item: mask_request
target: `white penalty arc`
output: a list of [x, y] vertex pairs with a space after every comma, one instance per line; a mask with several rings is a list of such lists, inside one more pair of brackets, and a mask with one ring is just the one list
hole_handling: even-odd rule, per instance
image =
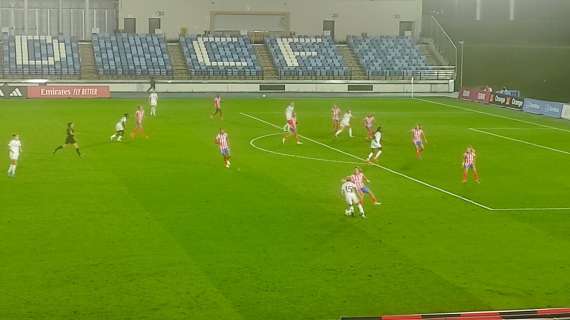
[[274, 136], [283, 135], [280, 133], [271, 133], [254, 138], [250, 140], [250, 145], [254, 148], [261, 151], [271, 154], [281, 156], [295, 158], [300, 159], [317, 161], [333, 163], [346, 164], [351, 164], [361, 165], [364, 163], [362, 162], [346, 161], [320, 158], [307, 156], [297, 155], [286, 153], [271, 150], [260, 147], [256, 145], [256, 142], [263, 139]]

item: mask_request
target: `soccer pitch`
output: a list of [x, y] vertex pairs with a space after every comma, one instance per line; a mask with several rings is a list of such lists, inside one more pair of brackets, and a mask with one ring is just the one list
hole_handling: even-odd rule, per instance
[[[570, 123], [451, 99], [294, 99], [303, 145], [281, 143], [284, 109], [289, 100], [224, 98], [224, 120], [210, 119], [211, 99], [160, 100], [158, 118], [146, 117], [145, 128], [151, 138], [110, 144], [115, 122], [127, 111], [130, 115], [127, 131], [133, 128], [135, 106], [145, 100], [27, 101], [0, 101], [0, 132], [7, 142], [13, 132], [21, 134], [23, 148], [16, 179], [0, 176], [0, 319], [336, 319], [342, 315], [369, 315], [568, 306], [570, 302]], [[368, 219], [345, 217], [339, 181], [351, 173], [356, 166], [362, 167], [382, 205], [373, 207], [368, 198], [365, 203]], [[384, 151], [377, 166], [362, 162], [370, 150], [361, 121], [370, 111], [384, 129]], [[333, 103], [354, 111], [354, 138], [333, 138], [329, 111]], [[462, 184], [462, 155], [469, 144], [477, 150], [481, 183]], [[52, 157], [52, 149], [64, 142], [66, 123], [74, 120], [83, 159], [67, 148]], [[213, 139], [221, 127], [228, 131], [233, 157], [231, 169], [226, 169]], [[429, 140], [422, 160], [416, 160], [410, 129], [421, 122]], [[6, 154], [1, 166], [9, 167]]]

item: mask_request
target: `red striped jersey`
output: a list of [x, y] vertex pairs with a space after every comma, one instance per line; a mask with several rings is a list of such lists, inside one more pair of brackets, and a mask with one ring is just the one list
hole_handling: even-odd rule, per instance
[[469, 166], [474, 164], [475, 162], [476, 156], [475, 152], [471, 151], [468, 151], [464, 153], [464, 165]]
[[220, 148], [221, 149], [227, 149], [229, 146], [228, 138], [228, 134], [225, 132], [223, 133], [219, 133], [216, 137], [216, 141]]
[[137, 123], [142, 123], [144, 119], [144, 110], [138, 110], [135, 112], [135, 116]]
[[340, 120], [340, 116], [341, 112], [340, 108], [336, 107], [333, 107], [332, 110], [332, 116], [333, 120]]
[[359, 174], [354, 174], [350, 177], [352, 181], [357, 187], [359, 189], [360, 189], [364, 187], [364, 174], [362, 173], [357, 173]]
[[369, 128], [373, 127], [373, 126], [375, 119], [373, 116], [369, 117], [367, 117], [369, 116], [365, 117], [364, 122], [366, 127]]
[[297, 123], [296, 117], [293, 116], [293, 117], [288, 120], [287, 122], [290, 128], [295, 129], [296, 129]]
[[215, 109], [216, 108], [218, 109], [221, 108], [221, 97], [217, 96], [219, 97], [215, 97], [214, 102]]
[[411, 131], [413, 132], [413, 137], [414, 141], [421, 141], [422, 139], [423, 134], [423, 130], [421, 129], [415, 128]]

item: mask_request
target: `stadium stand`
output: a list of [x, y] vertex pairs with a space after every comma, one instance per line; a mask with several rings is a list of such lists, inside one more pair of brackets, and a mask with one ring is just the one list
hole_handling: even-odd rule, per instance
[[400, 77], [415, 74], [429, 69], [429, 65], [414, 41], [414, 40], [408, 37], [401, 37], [385, 36], [371, 37], [349, 36], [348, 43], [357, 56], [361, 64], [366, 71], [369, 77], [376, 77], [380, 76], [385, 77], [395, 76]]
[[130, 77], [135, 76], [162, 76], [166, 77], [172, 75], [172, 68], [168, 54], [165, 38], [161, 35], [137, 34], [116, 33], [114, 34], [93, 34], [92, 41], [96, 67], [99, 75], [112, 76], [126, 76]]
[[217, 77], [234, 78], [257, 78], [262, 76], [262, 69], [254, 50], [253, 46], [248, 38], [244, 36], [210, 36], [194, 35], [192, 36], [180, 37], [180, 43], [185, 57], [189, 72], [192, 77], [213, 78]]
[[60, 36], [56, 37], [48, 36], [34, 36], [10, 35], [7, 33], [3, 33], [2, 38], [2, 71], [5, 77], [17, 77], [22, 78], [36, 76], [71, 78], [78, 77], [80, 73], [80, 69], [79, 46], [77, 41], [68, 36]]
[[280, 78], [346, 78], [350, 76], [350, 71], [346, 66], [343, 58], [339, 53], [331, 37], [327, 37], [296, 36], [294, 37], [269, 37], [265, 39], [266, 45], [271, 53]]

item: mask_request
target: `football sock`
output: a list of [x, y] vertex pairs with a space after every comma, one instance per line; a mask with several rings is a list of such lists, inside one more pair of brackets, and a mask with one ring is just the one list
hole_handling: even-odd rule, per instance
[[335, 136], [338, 136], [342, 131], [342, 129], [338, 130], [335, 134]]
[[62, 145], [58, 146], [53, 152], [54, 154], [58, 151], [64, 148], [63, 147]]
[[81, 153], [79, 149], [80, 148], [76, 148], [76, 152], [79, 157], [81, 157]]
[[364, 215], [364, 209], [362, 205], [360, 204], [358, 204], [358, 208], [360, 213], [363, 215]]
[[349, 136], [352, 137], [353, 136], [352, 133], [352, 128], [349, 128]]
[[371, 152], [368, 157], [367, 160], [371, 160], [374, 154], [375, 153]]
[[380, 150], [376, 153], [375, 158], [376, 159], [380, 158], [379, 157], [382, 153], [382, 151]]

